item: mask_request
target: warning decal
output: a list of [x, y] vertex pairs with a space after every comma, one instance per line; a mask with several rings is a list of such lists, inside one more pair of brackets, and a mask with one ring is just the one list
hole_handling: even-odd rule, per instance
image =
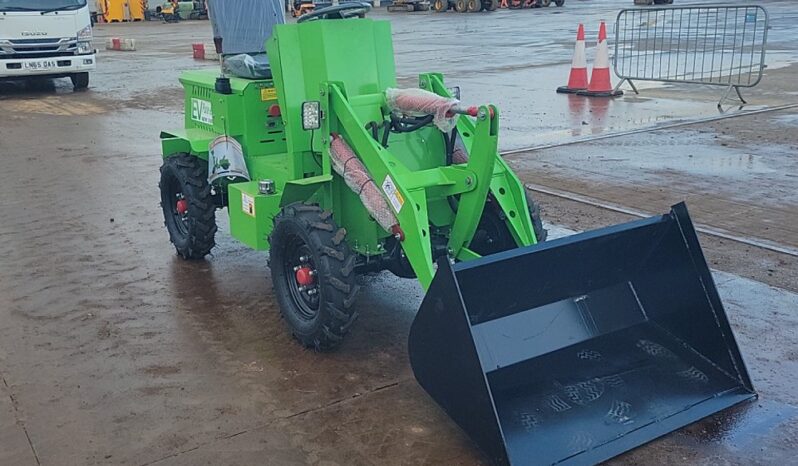
[[255, 217], [255, 201], [253, 197], [245, 193], [242, 193], [242, 211], [248, 215]]
[[260, 91], [261, 96], [261, 100], [264, 101], [276, 100], [277, 99], [277, 95], [276, 88], [262, 88]]
[[382, 188], [393, 208], [397, 213], [399, 213], [405, 201], [403, 197], [396, 187], [389, 174], [386, 177], [382, 184]]

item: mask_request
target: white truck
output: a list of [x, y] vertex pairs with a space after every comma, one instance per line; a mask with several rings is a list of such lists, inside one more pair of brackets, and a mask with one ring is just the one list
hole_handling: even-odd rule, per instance
[[0, 80], [11, 80], [37, 78], [70, 78], [75, 89], [83, 89], [89, 86], [89, 72], [94, 70], [96, 66], [95, 50], [92, 45], [92, 31], [89, 7], [86, 0], [0, 0]]

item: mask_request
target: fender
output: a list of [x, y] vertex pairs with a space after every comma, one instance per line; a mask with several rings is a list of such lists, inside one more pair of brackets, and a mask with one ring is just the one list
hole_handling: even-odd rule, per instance
[[214, 133], [200, 129], [191, 128], [168, 131], [162, 131], [159, 136], [161, 142], [163, 158], [179, 153], [190, 153], [206, 161], [208, 157], [209, 144], [219, 135]]

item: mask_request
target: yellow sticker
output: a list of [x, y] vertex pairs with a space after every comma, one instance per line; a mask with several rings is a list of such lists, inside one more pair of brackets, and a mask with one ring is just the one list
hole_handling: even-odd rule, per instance
[[405, 201], [402, 195], [397, 188], [390, 176], [388, 174], [382, 184], [382, 188], [387, 198], [396, 212], [399, 213]]
[[264, 101], [276, 100], [277, 99], [277, 95], [276, 88], [262, 88], [261, 91], [261, 100]]

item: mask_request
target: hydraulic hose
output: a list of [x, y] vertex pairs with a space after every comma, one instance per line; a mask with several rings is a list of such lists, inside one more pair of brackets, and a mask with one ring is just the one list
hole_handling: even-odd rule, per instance
[[[456, 128], [452, 130], [450, 135], [445, 133], [443, 135], [445, 142], [445, 165], [448, 166], [452, 165], [453, 161], [453, 154], [456, 141], [457, 134], [457, 130]], [[452, 211], [456, 213], [458, 210], [458, 199], [453, 195], [447, 196], [447, 201]]]

